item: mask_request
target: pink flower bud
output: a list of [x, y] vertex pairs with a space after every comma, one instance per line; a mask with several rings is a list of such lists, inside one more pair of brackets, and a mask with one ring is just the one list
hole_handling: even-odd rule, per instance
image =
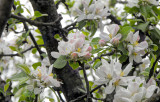
[[110, 42], [116, 45], [119, 44], [119, 39], [117, 38], [115, 38]]
[[88, 52], [87, 54], [83, 56], [85, 59], [89, 59], [91, 57], [91, 53]]
[[71, 57], [73, 60], [77, 60], [78, 56], [78, 54], [74, 52], [71, 54]]
[[90, 45], [87, 50], [87, 51], [91, 52], [92, 51], [92, 47]]
[[99, 45], [101, 46], [105, 46], [106, 44], [105, 40], [101, 40], [103, 39], [99, 40]]

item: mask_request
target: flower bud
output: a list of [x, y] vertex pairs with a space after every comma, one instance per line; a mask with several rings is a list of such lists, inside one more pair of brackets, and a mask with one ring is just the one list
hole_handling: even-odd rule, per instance
[[92, 47], [90, 45], [87, 50], [87, 51], [91, 52], [92, 51]]
[[78, 54], [74, 52], [71, 54], [71, 59], [76, 60], [77, 60], [78, 56]]
[[88, 52], [87, 54], [83, 56], [85, 59], [89, 59], [91, 57], [91, 53]]
[[101, 40], [103, 39], [99, 40], [99, 45], [101, 46], [105, 46], [106, 44], [105, 40]]

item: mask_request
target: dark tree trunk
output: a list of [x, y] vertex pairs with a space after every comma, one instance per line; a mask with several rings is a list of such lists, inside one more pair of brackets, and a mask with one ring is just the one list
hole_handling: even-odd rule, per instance
[[[67, 101], [73, 100], [74, 99], [85, 94], [80, 90], [85, 90], [85, 89], [79, 74], [78, 71], [74, 70], [67, 64], [64, 69], [54, 69], [54, 73], [56, 73], [58, 77], [58, 79], [62, 80], [63, 84], [62, 85], [62, 91], [64, 94]], [[57, 12], [57, 10], [53, 0], [30, 0], [35, 11], [38, 11], [44, 14], [48, 14], [48, 16], [46, 17], [42, 17], [36, 20], [46, 22], [54, 22], [59, 16]], [[45, 45], [48, 55], [49, 59], [52, 65], [56, 59], [52, 57], [50, 53], [53, 51], [57, 51], [58, 41], [54, 39], [54, 35], [57, 34], [58, 34], [62, 31], [60, 31], [51, 26], [40, 26], [38, 27], [42, 34], [42, 35]], [[61, 26], [60, 21], [59, 23], [58, 21], [57, 26]]]
[[1, 36], [3, 31], [6, 23], [10, 15], [11, 8], [13, 4], [13, 1], [15, 0], [0, 0], [0, 38]]

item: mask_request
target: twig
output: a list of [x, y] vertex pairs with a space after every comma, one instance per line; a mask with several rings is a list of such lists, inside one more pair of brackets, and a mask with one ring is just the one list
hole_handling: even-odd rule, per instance
[[[28, 51], [34, 48], [35, 48], [35, 46], [31, 46], [31, 47], [19, 53], [13, 54], [0, 54], [0, 57], [5, 57], [9, 56], [12, 57], [16, 56], [20, 56], [20, 54], [23, 54]], [[40, 45], [38, 46], [42, 46], [44, 45]]]
[[62, 19], [62, 17], [61, 16], [57, 18], [59, 19], [57, 19], [53, 22], [47, 23], [42, 22], [34, 21], [30, 19], [24, 18], [26, 17], [18, 16], [13, 14], [12, 13], [10, 17], [13, 18], [26, 22], [27, 22], [32, 25], [37, 26], [53, 26], [57, 28], [59, 27], [55, 25], [57, 24], [56, 23]]
[[[43, 60], [43, 56], [41, 55], [45, 52], [41, 51], [41, 50], [38, 45], [34, 37], [30, 31], [29, 34], [29, 35], [33, 42], [36, 48], [40, 55], [41, 60]], [[29, 29], [26, 23], [27, 22], [22, 21], [25, 29], [27, 33], [29, 30]], [[13, 5], [14, 10], [16, 10], [16, 7], [17, 6]], [[20, 14], [22, 13], [18, 13], [19, 16], [22, 17], [24, 17]]]
[[111, 19], [113, 22], [119, 25], [121, 25], [120, 21], [115, 17], [111, 14], [112, 15], [107, 16], [107, 18]]
[[62, 102], [65, 102], [62, 97], [59, 91], [57, 91], [59, 97]]
[[73, 22], [75, 23], [72, 23], [68, 25], [65, 27], [63, 28], [66, 29], [67, 29], [72, 26], [72, 27], [75, 26], [76, 26], [77, 22]]
[[[88, 95], [86, 94], [84, 95], [83, 95], [75, 99], [70, 101], [71, 102], [76, 102], [86, 97]], [[102, 88], [100, 87], [105, 85], [100, 85], [96, 87], [90, 91], [90, 94], [97, 90], [97, 89]]]
[[85, 80], [86, 84], [87, 92], [87, 102], [91, 102], [91, 97], [89, 89], [89, 83], [86, 72], [85, 68], [84, 63], [79, 62], [79, 65], [82, 67]]
[[154, 71], [154, 68], [157, 62], [160, 58], [160, 54], [159, 52], [159, 56], [158, 56], [153, 64], [151, 69], [150, 70], [148, 79], [145, 81], [148, 82], [153, 75]]

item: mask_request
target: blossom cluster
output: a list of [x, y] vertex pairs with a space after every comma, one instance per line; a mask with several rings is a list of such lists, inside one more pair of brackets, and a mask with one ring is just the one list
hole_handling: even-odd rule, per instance
[[67, 38], [68, 38], [68, 41], [67, 42], [63, 41], [60, 41], [58, 44], [58, 51], [60, 52], [51, 52], [51, 54], [54, 58], [58, 58], [62, 55], [65, 55], [71, 58], [72, 60], [77, 61], [79, 59], [89, 59], [91, 56], [92, 47], [85, 41], [85, 37], [82, 33], [78, 32], [74, 33], [70, 33]]
[[115, 93], [113, 102], [140, 102], [145, 100], [151, 97], [155, 91], [158, 92], [159, 92], [159, 88], [156, 85], [156, 83], [154, 79], [152, 78], [146, 83], [145, 79], [139, 77], [133, 76], [128, 76], [128, 75], [132, 68], [132, 63], [128, 64], [125, 69], [122, 70], [122, 64], [118, 62], [114, 62], [112, 58], [110, 63], [109, 64], [106, 60], [102, 59], [102, 66], [96, 70], [96, 74], [99, 78], [96, 82], [95, 80], [95, 85], [99, 85], [104, 84], [106, 85], [105, 92], [107, 94], [111, 94], [115, 89], [116, 95]]
[[93, 0], [91, 4], [90, 5], [90, 0], [82, 0], [82, 3], [84, 8], [81, 12], [81, 10], [77, 8], [76, 10], [79, 16], [78, 16], [77, 20], [78, 22], [86, 19], [103, 19], [109, 15], [111, 14], [108, 12], [109, 10], [107, 6], [106, 4], [105, 6], [105, 1], [103, 0]]

